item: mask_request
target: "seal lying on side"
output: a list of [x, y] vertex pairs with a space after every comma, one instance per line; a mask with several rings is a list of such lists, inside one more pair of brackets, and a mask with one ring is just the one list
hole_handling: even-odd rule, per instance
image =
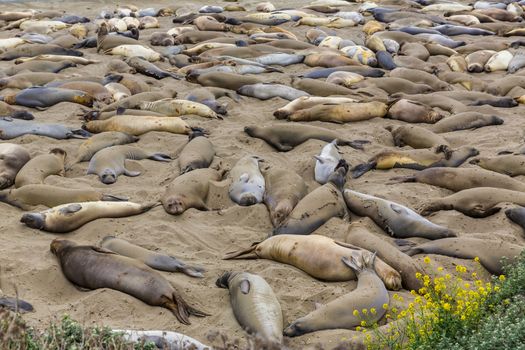
[[99, 245], [103, 248], [107, 249], [117, 254], [138, 260], [150, 267], [157, 270], [172, 272], [181, 272], [192, 277], [203, 277], [202, 273], [205, 269], [188, 265], [172, 256], [159, 253], [149, 250], [133, 244], [125, 240], [110, 236], [105, 236]]
[[362, 149], [364, 144], [370, 141], [360, 140], [349, 141], [344, 139], [335, 132], [327, 129], [308, 125], [294, 124], [276, 124], [268, 127], [250, 126], [244, 128], [245, 133], [252, 137], [260, 138], [281, 152], [286, 152], [291, 150], [295, 147], [310, 139], [316, 139], [328, 142], [336, 140], [338, 145], [343, 146], [347, 145], [357, 149]]
[[77, 156], [73, 162], [69, 164], [69, 167], [80, 162], [89, 161], [93, 156], [95, 154], [102, 149], [113, 146], [127, 144], [136, 142], [140, 139], [138, 137], [125, 133], [116, 131], [118, 132], [103, 132], [99, 134], [94, 135], [87, 140], [79, 146], [78, 152]]
[[171, 349], [184, 349], [205, 350], [209, 350], [210, 347], [184, 334], [176, 332], [163, 330], [147, 330], [143, 331], [137, 330], [132, 330], [112, 329], [112, 332], [119, 335], [127, 341], [138, 344], [154, 343], [158, 349], [162, 349], [166, 348]]
[[343, 193], [344, 198], [349, 210], [360, 216], [368, 216], [379, 226], [386, 232], [394, 237], [400, 238], [415, 237], [421, 237], [429, 239], [438, 239], [448, 237], [455, 237], [456, 233], [445, 227], [433, 223], [418, 214], [409, 208], [388, 200], [347, 189], [346, 188]]
[[45, 136], [57, 139], [82, 138], [86, 138], [90, 133], [80, 129], [72, 129], [59, 124], [41, 123], [37, 123], [19, 120], [14, 120], [10, 118], [0, 118], [0, 139], [7, 140], [28, 134]]
[[518, 208], [513, 208], [505, 210], [505, 215], [513, 222], [525, 229], [525, 208], [523, 207], [516, 207]]
[[125, 167], [125, 160], [139, 160], [148, 159], [166, 162], [172, 159], [167, 155], [159, 153], [148, 152], [134, 146], [120, 145], [106, 148], [96, 153], [91, 160], [87, 170], [87, 174], [93, 174], [97, 175], [102, 183], [107, 184], [111, 184], [116, 182], [119, 175], [124, 174], [124, 175], [134, 177], [140, 175], [140, 172], [130, 171]]
[[115, 254], [107, 250], [92, 246], [80, 246], [71, 241], [54, 239], [49, 248], [53, 254], [57, 256], [63, 273], [69, 281], [79, 287], [89, 289], [108, 288], [120, 291], [133, 296], [152, 306], [161, 306], [171, 311], [182, 324], [190, 324], [188, 315], [194, 315], [200, 317], [207, 316], [207, 314], [192, 307], [186, 303], [182, 297], [169, 282], [159, 273], [137, 260]]
[[221, 288], [228, 288], [230, 293], [230, 300], [235, 317], [241, 326], [249, 333], [257, 335], [270, 342], [280, 344], [282, 341], [283, 319], [281, 307], [277, 298], [269, 284], [260, 276], [244, 272], [226, 272], [216, 281], [216, 285]]
[[366, 323], [370, 322], [373, 324], [381, 319], [386, 312], [382, 305], [389, 303], [389, 295], [383, 283], [374, 270], [374, 264], [376, 257], [375, 253], [364, 251], [363, 253], [355, 256], [353, 254], [349, 257], [343, 257], [342, 262], [356, 274], [358, 281], [357, 287], [351, 292], [337, 298], [320, 307], [309, 314], [292, 322], [284, 331], [284, 335], [292, 337], [301, 335], [319, 330], [330, 329], [351, 329], [361, 324], [363, 320], [361, 315], [354, 316], [354, 310], [373, 309], [377, 312], [366, 317]]
[[441, 146], [449, 146], [449, 142], [443, 137], [425, 128], [414, 125], [404, 125], [397, 127], [389, 126], [385, 128], [391, 132], [395, 146], [402, 147], [407, 145], [415, 149], [428, 148], [435, 148]]
[[[513, 176], [525, 175], [525, 156], [521, 155], [501, 155], [496, 157], [478, 157], [470, 161], [470, 164], [475, 164], [485, 169], [508, 175]], [[486, 186], [489, 187], [499, 187], [497, 186]]]
[[0, 190], [9, 187], [13, 184], [18, 173], [22, 168], [30, 159], [30, 154], [23, 146], [15, 144], [7, 143], [2, 143], [0, 146]]
[[83, 125], [83, 128], [88, 131], [97, 133], [107, 131], [118, 131], [137, 136], [152, 131], [160, 131], [181, 134], [189, 134], [193, 129], [183, 120], [179, 118], [167, 117], [145, 116], [121, 115], [117, 115], [105, 120], [95, 120], [89, 121]]
[[345, 103], [336, 105], [326, 104], [317, 105], [310, 108], [297, 111], [289, 115], [288, 118], [291, 121], [314, 121], [316, 120], [328, 122], [341, 123], [354, 122], [384, 117], [387, 113], [387, 105], [381, 102], [373, 101], [375, 102], [349, 103]]
[[337, 145], [336, 140], [334, 140], [323, 147], [320, 154], [315, 156], [316, 162], [314, 172], [314, 177], [316, 181], [322, 185], [328, 182], [329, 177], [335, 170], [339, 163], [342, 159]]
[[92, 108], [94, 99], [91, 95], [79, 90], [73, 90], [60, 88], [44, 87], [31, 87], [16, 93], [3, 96], [3, 101], [9, 104], [14, 104], [22, 106], [31, 107], [43, 108], [52, 106], [61, 102], [69, 102], [81, 104]]
[[243, 206], [249, 206], [262, 202], [265, 189], [265, 181], [263, 176], [260, 171], [259, 162], [263, 160], [256, 156], [249, 156], [249, 155], [240, 159], [230, 171], [230, 176], [233, 180], [230, 186], [229, 191], [230, 198], [235, 202]]
[[346, 103], [357, 102], [355, 99], [343, 97], [328, 97], [308, 96], [304, 96], [296, 99], [290, 102], [283, 107], [276, 110], [273, 114], [276, 119], [284, 119], [293, 113], [300, 110], [313, 107], [320, 104], [337, 104]]
[[56, 148], [51, 150], [48, 154], [43, 154], [35, 157], [28, 161], [17, 174], [15, 181], [15, 187], [18, 188], [30, 184], [41, 184], [44, 182], [45, 178], [51, 175], [57, 175], [64, 176], [65, 172], [64, 163], [67, 155], [65, 151], [58, 148]]
[[431, 130], [436, 133], [443, 133], [462, 130], [474, 129], [492, 125], [500, 125], [504, 123], [504, 120], [498, 116], [478, 113], [479, 112], [463, 112], [455, 115], [441, 120], [432, 126]]
[[195, 131], [189, 134], [189, 142], [184, 147], [178, 157], [181, 174], [189, 172], [196, 169], [205, 168], [209, 167], [213, 160], [215, 155], [215, 150], [212, 144], [202, 131]]

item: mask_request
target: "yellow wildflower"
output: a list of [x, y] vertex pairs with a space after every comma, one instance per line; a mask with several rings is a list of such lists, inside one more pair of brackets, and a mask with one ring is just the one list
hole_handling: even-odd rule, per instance
[[364, 310], [363, 308], [361, 312], [365, 315], [369, 314], [368, 313], [368, 311], [365, 307]]
[[445, 269], [444, 268], [440, 266], [440, 268], [439, 266], [437, 270], [440, 272], [441, 272]]
[[449, 311], [451, 309], [451, 305], [448, 303], [444, 303], [443, 308], [447, 311]]
[[505, 278], [506, 279], [504, 275], [500, 275], [499, 278], [499, 280], [503, 282], [504, 280], [505, 282]]
[[363, 327], [367, 326], [366, 325], [366, 321], [364, 320], [362, 321], [361, 321], [360, 325]]
[[424, 262], [427, 264], [430, 264], [431, 261], [429, 257], [428, 256], [424, 258]]
[[354, 316], [357, 317], [359, 316], [359, 311], [358, 310], [354, 310], [353, 313]]
[[389, 306], [388, 305], [387, 303], [386, 303], [382, 305], [383, 309], [387, 310]]
[[479, 257], [476, 256], [474, 259], [475, 262], [479, 263], [480, 261]]

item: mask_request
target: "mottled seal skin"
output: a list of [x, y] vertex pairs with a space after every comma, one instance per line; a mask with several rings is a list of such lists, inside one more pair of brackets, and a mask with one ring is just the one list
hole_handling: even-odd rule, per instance
[[245, 85], [251, 85], [263, 82], [257, 78], [252, 77], [248, 76], [231, 73], [223, 72], [211, 72], [198, 75], [198, 74], [191, 73], [186, 76], [186, 80], [190, 82], [197, 83], [203, 86], [207, 86], [224, 88], [236, 91]]
[[15, 182], [15, 187], [19, 188], [26, 185], [33, 184], [41, 184], [44, 182], [45, 178], [51, 175], [56, 175], [65, 176], [65, 170], [64, 166], [67, 154], [64, 150], [57, 148], [51, 150], [48, 154], [43, 154], [35, 157], [30, 160], [21, 168], [16, 177]]
[[61, 102], [69, 102], [81, 104], [92, 108], [94, 99], [91, 95], [79, 90], [72, 90], [59, 88], [41, 87], [31, 87], [14, 94], [3, 95], [3, 101], [9, 104], [14, 104], [29, 107], [35, 107], [44, 108], [49, 107]]
[[314, 121], [318, 120], [327, 122], [342, 123], [355, 122], [372, 119], [373, 118], [383, 118], [387, 113], [387, 105], [381, 102], [373, 101], [374, 102], [351, 103], [345, 103], [334, 105], [326, 104], [318, 105], [305, 109], [294, 112], [288, 116], [288, 120], [293, 121]]
[[0, 189], [3, 189], [9, 187], [14, 184], [16, 176], [23, 167], [30, 159], [30, 155], [26, 148], [20, 145], [8, 143], [0, 143]]
[[165, 162], [171, 161], [171, 157], [165, 154], [160, 153], [148, 152], [134, 146], [121, 145], [105, 148], [99, 151], [92, 157], [87, 170], [87, 174], [93, 174], [97, 175], [102, 183], [107, 184], [112, 184], [116, 182], [119, 175], [125, 174], [123, 175], [134, 177], [140, 175], [140, 172], [132, 171], [128, 170], [125, 166], [125, 160], [137, 160], [148, 159]]
[[126, 63], [131, 67], [135, 69], [136, 72], [152, 77], [156, 79], [162, 79], [168, 77], [170, 77], [178, 80], [182, 78], [180, 75], [163, 70], [158, 67], [154, 64], [150, 62], [139, 57], [131, 57], [126, 59]]
[[[349, 256], [356, 253], [361, 254], [366, 250], [323, 236], [315, 235], [279, 235], [270, 237], [263, 241], [254, 243], [251, 247], [232, 252], [226, 254], [223, 259], [252, 259], [257, 258], [268, 259], [294, 266], [315, 278], [326, 281], [347, 281], [356, 279], [355, 273], [344, 265], [341, 260], [342, 257]], [[375, 270], [389, 290], [397, 290], [401, 288], [401, 277], [398, 272], [378, 258], [375, 265]]]
[[230, 176], [233, 180], [230, 186], [229, 191], [230, 198], [235, 202], [243, 206], [248, 206], [263, 202], [262, 201], [265, 190], [265, 181], [263, 176], [260, 171], [259, 164], [262, 159], [256, 156], [245, 156], [239, 160], [230, 172]]
[[[475, 164], [485, 169], [496, 172], [511, 176], [525, 175], [525, 156], [521, 155], [502, 155], [495, 157], [478, 157], [470, 161], [470, 164]], [[496, 186], [485, 186], [488, 187], [498, 187]]]
[[189, 136], [189, 141], [182, 150], [178, 157], [181, 174], [189, 172], [196, 169], [204, 168], [208, 168], [214, 159], [215, 154], [215, 150], [212, 144], [202, 131], [194, 131]]
[[220, 181], [224, 175], [222, 171], [218, 171], [210, 168], [197, 169], [189, 173], [184, 174], [177, 177], [170, 183], [161, 199], [161, 202], [166, 212], [172, 215], [179, 215], [183, 213], [188, 209], [193, 208], [200, 210], [209, 210], [206, 202], [209, 191], [210, 181]]
[[[142, 103], [147, 102], [151, 102], [159, 100], [166, 98], [172, 98], [176, 97], [177, 93], [176, 91], [168, 89], [165, 91], [158, 91], [134, 93], [132, 96], [125, 98], [106, 106], [100, 110], [101, 112], [117, 110], [119, 108], [132, 109], [139, 108]], [[122, 80], [119, 82], [124, 85]]]
[[160, 306], [172, 311], [176, 318], [183, 324], [190, 324], [189, 315], [201, 317], [209, 315], [187, 304], [182, 297], [169, 282], [159, 273], [137, 260], [115, 254], [108, 250], [92, 246], [80, 246], [71, 241], [54, 239], [51, 244], [50, 250], [58, 259], [63, 273], [69, 281], [79, 287], [89, 289], [108, 288], [120, 291], [133, 296], [152, 306]]
[[389, 295], [385, 286], [374, 269], [376, 254], [366, 251], [359, 255], [352, 254], [348, 257], [343, 257], [342, 262], [356, 274], [358, 281], [356, 289], [321, 306], [307, 315], [300, 318], [292, 322], [284, 331], [284, 335], [291, 337], [298, 336], [319, 330], [332, 329], [352, 329], [361, 324], [363, 319], [361, 315], [354, 316], [354, 311], [375, 309], [377, 313], [368, 315], [366, 322], [370, 322], [374, 323], [380, 320], [386, 312], [382, 305], [389, 303]]
[[37, 123], [19, 120], [14, 120], [10, 118], [0, 118], [0, 139], [5, 140], [12, 139], [24, 135], [29, 134], [45, 136], [57, 139], [84, 138], [90, 136], [90, 133], [80, 129], [76, 129], [74, 130], [59, 124], [41, 123]]
[[302, 198], [307, 194], [307, 187], [302, 177], [293, 171], [283, 168], [270, 167], [269, 169], [263, 172], [265, 179], [266, 188], [263, 199], [269, 211], [271, 221], [274, 227], [279, 227], [289, 215]]
[[179, 134], [189, 134], [193, 129], [183, 120], [179, 118], [168, 117], [148, 116], [122, 115], [117, 115], [105, 120], [95, 120], [89, 121], [82, 126], [87, 131], [98, 133], [108, 131], [119, 131], [138, 136], [151, 131], [161, 131]]
[[493, 115], [484, 114], [476, 112], [463, 112], [447, 118], [441, 120], [434, 124], [431, 128], [431, 130], [437, 133], [443, 133], [462, 130], [475, 129], [487, 126], [496, 125], [500, 125], [504, 123], [503, 119], [497, 116]]
[[310, 108], [320, 104], [336, 104], [356, 102], [358, 101], [352, 98], [340, 97], [328, 97], [308, 96], [304, 96], [296, 99], [290, 102], [283, 107], [276, 110], [273, 114], [276, 119], [285, 119], [294, 112], [304, 109]]
[[403, 240], [395, 242], [401, 245], [401, 249], [406, 254], [411, 256], [419, 254], [435, 254], [442, 255], [464, 259], [473, 259], [478, 257], [482, 266], [492, 274], [497, 275], [503, 274], [505, 264], [511, 264], [515, 262], [524, 248], [518, 245], [500, 240], [492, 240], [473, 238], [464, 236], [456, 238], [446, 238], [418, 244]]
[[106, 23], [103, 21], [98, 29], [97, 36], [97, 52], [109, 50], [121, 45], [136, 45], [140, 43], [134, 38], [129, 37], [121, 35], [109, 35], [109, 31]]
[[244, 272], [226, 272], [215, 282], [218, 287], [229, 289], [231, 305], [235, 316], [240, 325], [249, 333], [257, 335], [270, 342], [280, 344], [282, 341], [283, 319], [281, 307], [277, 298], [269, 284], [260, 276]]
[[350, 211], [360, 216], [367, 216], [371, 219], [386, 232], [393, 236], [398, 238], [419, 237], [430, 239], [438, 239], [448, 237], [455, 237], [456, 233], [445, 227], [433, 223], [418, 214], [409, 208], [393, 202], [377, 197], [354, 191], [345, 188], [343, 195], [346, 203]]
[[69, 164], [68, 168], [75, 164], [91, 160], [94, 154], [103, 149], [108, 147], [127, 144], [136, 142], [140, 139], [135, 136], [121, 132], [102, 132], [102, 133], [94, 135], [80, 145], [77, 153], [77, 157]]
[[107, 249], [120, 255], [135, 259], [141, 261], [148, 266], [157, 270], [171, 272], [181, 272], [189, 276], [194, 277], [202, 278], [204, 270], [203, 268], [187, 265], [187, 264], [172, 256], [152, 251], [131, 243], [123, 239], [112, 236], [105, 236], [100, 243], [100, 247]]
[[443, 137], [425, 128], [414, 125], [403, 125], [396, 128], [392, 126], [385, 127], [391, 132], [393, 138], [394, 144], [399, 147], [403, 147], [407, 145], [415, 149], [428, 148], [433, 148], [441, 146], [449, 146], [449, 142]]

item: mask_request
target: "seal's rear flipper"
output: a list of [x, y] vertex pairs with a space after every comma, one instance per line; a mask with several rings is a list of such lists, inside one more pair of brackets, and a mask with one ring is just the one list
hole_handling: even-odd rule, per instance
[[355, 140], [351, 141], [337, 140], [337, 144], [342, 146], [346, 145], [356, 149], [364, 150], [363, 144], [367, 144], [371, 142], [367, 140]]
[[390, 185], [399, 183], [416, 182], [416, 176], [414, 175], [409, 175], [407, 176], [399, 176], [390, 178], [389, 180], [390, 181], [385, 184]]
[[34, 311], [34, 310], [33, 306], [29, 303], [25, 301], [16, 298], [10, 297], [0, 297], [0, 306], [6, 307], [8, 309], [12, 311], [25, 312], [30, 312]]
[[178, 270], [183, 273], [191, 277], [199, 278], [203, 278], [204, 277], [203, 272], [205, 272], [205, 269], [200, 267], [196, 266], [187, 265], [183, 263], [179, 268]]
[[400, 251], [410, 256], [423, 253], [423, 249], [417, 248], [416, 249], [417, 243], [404, 239], [395, 239], [394, 242]]
[[160, 153], [156, 153], [149, 157], [149, 159], [150, 159], [158, 161], [162, 161], [167, 162], [172, 160], [172, 158], [168, 155]]
[[374, 169], [377, 164], [375, 161], [373, 162], [360, 164], [351, 169], [352, 173], [352, 178], [356, 179], [360, 177], [367, 172], [373, 169]]
[[72, 134], [71, 134], [70, 138], [74, 138], [83, 139], [91, 137], [92, 135], [90, 132], [84, 129], [85, 125], [84, 126], [83, 124], [82, 129], [79, 129], [71, 130]]
[[30, 113], [26, 111], [20, 110], [21, 111], [16, 111], [11, 114], [10, 117], [16, 119], [29, 120], [33, 120], [34, 118], [33, 114]]
[[512, 151], [504, 150], [505, 151], [501, 151], [496, 154], [498, 155], [502, 155], [513, 154], [513, 153]]
[[235, 259], [257, 259], [258, 257], [255, 251], [257, 247], [257, 245], [261, 242], [255, 242], [250, 247], [235, 251], [226, 253], [223, 257], [222, 259], [224, 260]]
[[193, 307], [187, 304], [181, 296], [180, 297], [176, 291], [172, 296], [173, 300], [171, 300], [164, 296], [167, 300], [165, 300], [164, 306], [173, 312], [176, 318], [182, 323], [187, 325], [191, 324], [189, 320], [189, 316], [192, 315], [199, 317], [209, 316], [210, 315]]
[[106, 194], [103, 194], [101, 198], [101, 201], [128, 201], [129, 199], [130, 198], [118, 196]]

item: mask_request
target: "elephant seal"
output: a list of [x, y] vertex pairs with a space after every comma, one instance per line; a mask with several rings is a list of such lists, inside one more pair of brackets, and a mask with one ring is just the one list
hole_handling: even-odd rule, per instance
[[235, 101], [239, 101], [239, 96], [235, 93], [227, 89], [218, 88], [214, 87], [205, 87], [192, 90], [184, 99], [191, 101], [199, 102], [209, 107], [218, 114], [225, 115], [227, 114], [226, 106], [219, 103], [216, 99], [225, 96], [229, 97]]
[[342, 138], [337, 133], [327, 129], [308, 125], [294, 124], [286, 124], [282, 123], [266, 127], [250, 126], [244, 128], [245, 133], [252, 137], [260, 138], [281, 152], [286, 152], [291, 150], [295, 147], [310, 139], [318, 139], [326, 142], [330, 142], [336, 139], [338, 145], [343, 146], [347, 145], [357, 149], [362, 149], [364, 144], [370, 142], [362, 140], [349, 141]]
[[34, 206], [43, 205], [49, 208], [65, 204], [78, 202], [101, 201], [126, 201], [126, 198], [106, 194], [90, 189], [71, 189], [60, 187], [41, 184], [29, 184], [22, 187], [3, 191], [0, 191], [0, 201], [14, 206], [24, 210], [31, 210]]
[[40, 55], [47, 55], [45, 54], [54, 55], [81, 56], [84, 54], [80, 51], [71, 49], [64, 48], [60, 46], [51, 44], [41, 44], [37, 45], [29, 44], [25, 44], [12, 49], [10, 49], [0, 54], [0, 60], [12, 60], [23, 57], [34, 57]]
[[[254, 243], [251, 247], [228, 253], [222, 258], [226, 260], [233, 259], [268, 259], [294, 266], [313, 277], [321, 280], [337, 282], [355, 280], [357, 275], [342, 263], [341, 258], [355, 254], [362, 254], [368, 251], [342, 242], [339, 242], [327, 237], [313, 234], [314, 235], [279, 235], [270, 237], [261, 242]], [[397, 290], [401, 288], [401, 277], [398, 272], [378, 258], [373, 268], [389, 290]]]
[[13, 312], [21, 313], [30, 312], [34, 311], [34, 310], [33, 306], [29, 303], [16, 297], [3, 296], [1, 297], [0, 298], [0, 308], [4, 310], [4, 308]]
[[264, 193], [263, 200], [267, 207], [270, 213], [270, 218], [274, 227], [279, 227], [289, 215], [302, 198], [307, 194], [307, 187], [302, 177], [293, 171], [288, 169], [272, 167], [262, 173], [264, 174], [266, 189]]
[[223, 172], [210, 168], [200, 168], [184, 174], [177, 177], [170, 183], [161, 199], [161, 202], [166, 212], [173, 215], [180, 215], [190, 208], [194, 208], [200, 210], [210, 210], [206, 204], [206, 200], [208, 196], [210, 181], [220, 181], [223, 176]]
[[383, 118], [387, 113], [387, 104], [380, 102], [375, 101], [371, 102], [351, 103], [344, 103], [335, 105], [325, 104], [318, 105], [305, 109], [294, 112], [287, 117], [291, 121], [314, 121], [318, 120], [328, 122], [342, 123], [363, 121], [375, 118]]
[[383, 70], [377, 68], [373, 68], [366, 66], [362, 66], [348, 65], [346, 66], [342, 66], [330, 68], [326, 68], [314, 70], [302, 75], [303, 78], [310, 78], [314, 79], [323, 78], [327, 78], [331, 74], [335, 72], [343, 71], [348, 72], [352, 72], [361, 75], [365, 77], [381, 77], [385, 74]]
[[22, 106], [31, 107], [44, 108], [49, 107], [61, 102], [69, 102], [81, 104], [92, 108], [94, 97], [82, 91], [59, 88], [43, 87], [30, 87], [17, 93], [9, 94], [3, 96], [3, 101], [9, 104], [14, 104]]
[[350, 72], [341, 71], [337, 71], [332, 73], [327, 77], [326, 82], [329, 83], [333, 84], [340, 85], [347, 88], [351, 88], [352, 84], [353, 84], [362, 80], [365, 80], [363, 76], [356, 73]]
[[[177, 92], [172, 89], [166, 89], [162, 91], [149, 91], [137, 93], [132, 93], [133, 95], [127, 98], [124, 98], [119, 101], [113, 103], [102, 108], [101, 111], [102, 112], [117, 110], [118, 108], [131, 109], [139, 108], [141, 104], [148, 102], [152, 102], [167, 98], [174, 98], [177, 96]], [[120, 83], [129, 88], [129, 86], [125, 85], [121, 79]]]
[[58, 74], [54, 73], [42, 72], [30, 72], [26, 73], [19, 73], [15, 75], [3, 78], [0, 79], [0, 89], [8, 88], [19, 89], [24, 89], [29, 88], [35, 86], [41, 86], [58, 79], [63, 78], [63, 75]]
[[169, 72], [160, 68], [154, 64], [137, 56], [133, 56], [126, 59], [126, 63], [131, 67], [135, 69], [135, 71], [142, 74], [147, 76], [152, 77], [158, 80], [168, 77], [178, 80], [182, 79], [182, 76], [171, 72]]
[[518, 208], [513, 208], [505, 210], [505, 215], [513, 222], [525, 229], [525, 208], [521, 207], [516, 207]]
[[6, 118], [26, 120], [32, 120], [34, 119], [34, 115], [26, 110], [21, 110], [13, 108], [12, 106], [4, 102], [0, 101], [0, 118], [2, 117]]
[[478, 257], [481, 265], [492, 274], [497, 275], [501, 275], [505, 273], [504, 268], [503, 258], [507, 259], [506, 263], [511, 263], [515, 262], [524, 248], [518, 245], [503, 241], [472, 238], [464, 236], [456, 238], [446, 238], [424, 243], [417, 244], [403, 240], [398, 241], [398, 244], [408, 244], [401, 247], [402, 251], [411, 256], [419, 254], [435, 254], [448, 256], [463, 259], [473, 259]]
[[335, 140], [334, 140], [323, 147], [320, 154], [317, 156], [313, 156], [316, 160], [314, 171], [314, 178], [319, 184], [323, 185], [328, 182], [328, 179], [335, 170], [342, 158]]
[[138, 147], [125, 145], [118, 145], [105, 148], [97, 152], [91, 159], [87, 170], [87, 174], [93, 174], [97, 175], [102, 183], [107, 184], [112, 184], [116, 182], [119, 175], [124, 174], [124, 175], [134, 177], [140, 175], [140, 172], [128, 170], [125, 166], [125, 160], [139, 160], [148, 159], [165, 162], [170, 161], [172, 158], [165, 154], [144, 151]]
[[15, 179], [15, 187], [19, 188], [26, 185], [33, 184], [41, 184], [44, 182], [45, 178], [51, 175], [65, 176], [65, 169], [64, 165], [67, 154], [64, 150], [58, 148], [54, 148], [47, 154], [43, 154], [35, 157], [28, 161], [19, 171]]
[[363, 320], [361, 315], [354, 316], [354, 310], [373, 309], [377, 310], [376, 313], [367, 316], [366, 322], [374, 323], [380, 320], [387, 311], [383, 307], [384, 304], [388, 304], [390, 300], [389, 295], [384, 284], [374, 270], [374, 265], [377, 254], [366, 251], [359, 255], [342, 258], [342, 262], [356, 274], [358, 281], [356, 289], [321, 306], [307, 315], [300, 318], [291, 323], [284, 331], [284, 335], [292, 337], [301, 335], [319, 330], [332, 329], [352, 329], [360, 324]]
[[390, 77], [395, 77], [404, 79], [409, 80], [415, 83], [425, 84], [431, 87], [436, 91], [443, 90], [450, 90], [449, 84], [441, 80], [435, 75], [425, 72], [418, 70], [411, 69], [399, 67], [390, 72]]
[[189, 134], [193, 129], [183, 120], [179, 118], [168, 117], [146, 116], [122, 115], [117, 115], [106, 120], [93, 120], [88, 122], [83, 125], [83, 129], [96, 133], [108, 131], [118, 131], [137, 136], [152, 131], [161, 131], [179, 134]]
[[270, 99], [276, 97], [280, 97], [287, 100], [291, 101], [303, 96], [309, 96], [309, 93], [299, 89], [285, 85], [281, 84], [265, 83], [259, 83], [255, 84], [244, 85], [236, 90], [238, 94], [257, 98], [261, 100], [265, 100]]
[[261, 83], [263, 82], [257, 78], [232, 73], [222, 72], [211, 72], [198, 75], [198, 74], [191, 73], [186, 76], [186, 80], [190, 82], [197, 83], [203, 86], [207, 86], [224, 88], [236, 91], [245, 85], [251, 85]]
[[467, 64], [467, 68], [468, 72], [475, 73], [479, 73], [484, 71], [484, 68], [489, 59], [497, 52], [493, 50], [479, 50], [481, 51], [476, 51], [467, 55], [465, 58]]
[[476, 112], [463, 112], [447, 118], [441, 120], [431, 126], [431, 130], [436, 133], [443, 133], [462, 130], [474, 129], [492, 125], [500, 125], [504, 123], [503, 119], [499, 117], [494, 115], [484, 114]]
[[135, 136], [125, 133], [116, 131], [116, 132], [109, 131], [111, 132], [103, 132], [99, 134], [94, 135], [81, 144], [78, 149], [77, 156], [73, 162], [68, 165], [68, 168], [75, 164], [82, 162], [88, 161], [99, 151], [105, 148], [118, 145], [123, 145], [136, 142], [140, 139]]
[[510, 51], [506, 50], [503, 50], [496, 53], [492, 56], [490, 58], [485, 65], [484, 68], [486, 72], [493, 72], [503, 70], [507, 70], [510, 63], [514, 55]]
[[121, 45], [137, 45], [140, 43], [136, 39], [129, 37], [121, 35], [109, 35], [109, 30], [107, 24], [103, 21], [98, 28], [97, 37], [97, 52], [110, 50]]
[[402, 285], [404, 289], [417, 291], [424, 286], [422, 281], [416, 278], [416, 272], [423, 272], [422, 268], [411, 258], [397, 249], [396, 247], [374, 233], [370, 232], [367, 226], [360, 222], [354, 222], [349, 227], [348, 234], [345, 242], [367, 250], [376, 252], [379, 258], [380, 258], [400, 273], [402, 280]]
[[385, 128], [390, 131], [392, 135], [394, 143], [397, 147], [409, 146], [416, 149], [427, 148], [435, 148], [441, 146], [445, 146], [449, 147], [449, 142], [440, 135], [436, 134], [431, 131], [421, 127], [413, 125], [403, 125], [396, 128], [390, 126]]
[[414, 94], [425, 93], [429, 93], [434, 91], [434, 89], [428, 85], [424, 84], [414, 83], [408, 80], [402, 78], [392, 77], [382, 77], [380, 78], [370, 78], [364, 81], [354, 84], [354, 88], [368, 87], [371, 84], [384, 91], [389, 94], [400, 93]]
[[200, 317], [207, 316], [207, 314], [194, 308], [186, 303], [182, 297], [169, 282], [159, 273], [137, 260], [115, 254], [108, 250], [92, 246], [81, 246], [71, 241], [55, 239], [51, 242], [50, 250], [58, 258], [62, 271], [67, 279], [78, 287], [89, 289], [108, 288], [120, 291], [133, 296], [152, 306], [161, 306], [171, 311], [182, 324], [189, 324], [189, 314]]
[[340, 85], [330, 83], [308, 78], [299, 79], [295, 77], [292, 77], [292, 86], [295, 88], [305, 92], [314, 96], [319, 96], [324, 97], [334, 95], [347, 95], [352, 94], [352, 90]]
[[182, 150], [178, 157], [181, 174], [200, 168], [208, 168], [214, 159], [215, 154], [215, 150], [212, 144], [203, 132], [195, 131], [189, 134], [189, 141]]
[[427, 216], [434, 212], [442, 210], [455, 210], [474, 218], [485, 218], [498, 212], [502, 209], [498, 204], [504, 202], [513, 203], [518, 205], [525, 206], [525, 196], [523, 192], [491, 187], [479, 187], [475, 188], [467, 189], [445, 197], [431, 200], [430, 202], [422, 206], [420, 210], [421, 215]]
[[221, 288], [229, 288], [231, 305], [235, 316], [240, 325], [248, 332], [259, 336], [265, 340], [271, 343], [281, 344], [282, 340], [283, 320], [282, 312], [280, 304], [270, 285], [260, 276], [244, 272], [226, 272], [216, 280], [216, 285]]
[[26, 148], [20, 145], [8, 143], [0, 143], [0, 190], [9, 187], [14, 184], [16, 176], [23, 167], [30, 159], [30, 155]]
[[[501, 155], [496, 157], [478, 157], [470, 161], [471, 164], [475, 164], [485, 169], [496, 172], [508, 175], [514, 177], [514, 176], [525, 175], [525, 155]], [[513, 189], [515, 190], [524, 191], [523, 189]], [[489, 186], [489, 185], [485, 187], [498, 187], [496, 186]]]
[[276, 110], [273, 114], [276, 119], [284, 119], [293, 113], [297, 111], [313, 107], [320, 104], [337, 104], [357, 102], [358, 101], [352, 98], [342, 97], [326, 97], [308, 96], [304, 96], [296, 99], [290, 102], [283, 107]]
[[181, 272], [191, 277], [195, 277], [202, 278], [204, 270], [203, 268], [188, 265], [185, 263], [172, 256], [152, 251], [136, 245], [122, 239], [112, 236], [105, 236], [100, 243], [100, 247], [108, 250], [120, 255], [138, 260], [150, 267], [156, 270], [171, 272]]
[[72, 81], [70, 82], [66, 82], [57, 86], [62, 89], [68, 89], [73, 90], [82, 91], [93, 97], [97, 101], [101, 102], [104, 104], [108, 104], [113, 102], [113, 96], [104, 85], [96, 82], [84, 81]]
[[263, 176], [260, 171], [259, 164], [262, 160], [262, 159], [256, 156], [249, 156], [249, 155], [240, 159], [230, 171], [230, 176], [233, 180], [229, 188], [229, 195], [232, 200], [242, 206], [248, 206], [263, 202], [262, 201], [265, 190], [265, 181]]
[[349, 210], [360, 216], [367, 216], [371, 219], [386, 232], [392, 236], [397, 238], [420, 237], [434, 240], [447, 237], [455, 237], [456, 233], [445, 227], [433, 223], [418, 214], [409, 208], [394, 202], [348, 189], [344, 189], [343, 196]]
[[36, 123], [28, 121], [16, 120], [9, 118], [0, 118], [0, 139], [7, 140], [28, 134], [45, 136], [57, 139], [84, 138], [91, 135], [87, 132], [80, 129], [71, 129], [60, 124], [42, 123]]

